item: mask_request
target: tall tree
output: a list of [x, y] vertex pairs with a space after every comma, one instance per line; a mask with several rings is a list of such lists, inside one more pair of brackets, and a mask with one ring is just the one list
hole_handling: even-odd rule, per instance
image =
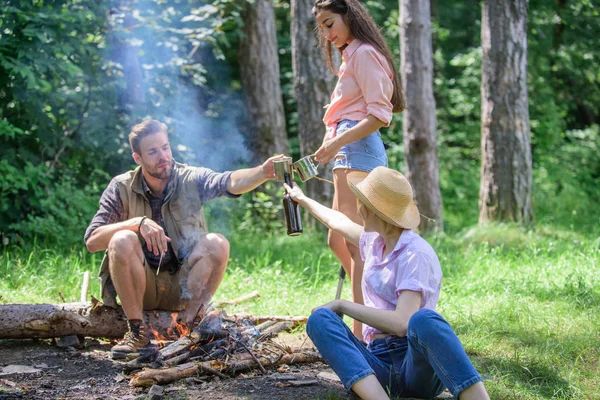
[[239, 52], [239, 60], [242, 86], [246, 97], [246, 118], [247, 124], [244, 130], [246, 141], [251, 153], [251, 164], [255, 165], [276, 153], [287, 153], [288, 148], [281, 88], [278, 52], [276, 34], [275, 16], [272, 0], [255, 0], [251, 2], [246, 0], [244, 15], [244, 23], [243, 36], [240, 41]]
[[430, 4], [428, 0], [400, 0], [401, 76], [406, 98], [407, 108], [404, 112], [403, 129], [407, 168], [407, 177], [413, 184], [415, 192], [415, 199], [421, 213], [427, 217], [421, 220], [420, 229], [424, 231], [433, 230], [443, 230], [442, 203], [439, 181], [436, 123], [436, 108], [433, 93], [433, 66], [431, 20]]
[[[292, 55], [295, 93], [297, 100], [298, 124], [298, 132], [301, 154], [304, 156], [314, 153], [322, 143], [325, 130], [322, 120], [325, 105], [329, 103], [330, 94], [335, 84], [335, 77], [328, 71], [322, 54], [318, 47], [315, 32], [315, 19], [311, 13], [314, 0], [291, 0], [292, 21], [291, 25], [292, 45]], [[308, 195], [322, 203], [330, 203], [333, 197], [333, 188], [330, 184], [316, 179], [307, 182], [306, 189]], [[325, 169], [325, 176], [331, 179], [331, 169], [328, 165]]]
[[528, 0], [484, 0], [482, 11], [482, 84], [481, 88], [482, 102], [481, 130], [482, 160], [479, 208], [479, 222], [496, 221], [513, 221], [527, 223], [533, 220], [532, 197], [532, 167], [527, 82], [527, 24]]

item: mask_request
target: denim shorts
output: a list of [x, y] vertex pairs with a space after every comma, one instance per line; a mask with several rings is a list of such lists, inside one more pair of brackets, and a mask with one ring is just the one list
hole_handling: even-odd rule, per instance
[[[335, 157], [333, 170], [340, 168], [359, 170], [369, 172], [379, 166], [383, 166], [387, 167], [388, 161], [381, 135], [378, 130], [368, 136], [345, 145], [340, 150]], [[361, 121], [343, 120], [337, 124], [336, 135], [340, 134], [357, 125]]]

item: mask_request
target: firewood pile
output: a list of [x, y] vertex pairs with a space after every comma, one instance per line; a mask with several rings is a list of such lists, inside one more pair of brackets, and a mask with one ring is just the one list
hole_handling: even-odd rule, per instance
[[258, 370], [262, 373], [267, 373], [266, 368], [286, 364], [311, 363], [323, 360], [316, 350], [294, 349], [277, 343], [273, 340], [279, 332], [290, 329], [301, 321], [295, 320], [269, 319], [255, 325], [251, 319], [243, 316], [229, 316], [222, 310], [211, 310], [194, 329], [177, 340], [142, 354], [133, 354], [130, 360], [124, 364], [124, 372], [131, 374], [130, 386], [149, 387], [156, 384], [165, 384], [189, 377], [200, 375], [214, 375], [225, 378], [250, 370]]

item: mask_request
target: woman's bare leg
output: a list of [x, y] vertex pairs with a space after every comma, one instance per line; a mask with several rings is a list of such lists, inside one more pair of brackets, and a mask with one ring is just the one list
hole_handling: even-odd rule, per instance
[[369, 375], [357, 381], [351, 388], [361, 399], [376, 400], [388, 400], [389, 398], [387, 394], [375, 376], [376, 375]]
[[490, 398], [482, 382], [477, 382], [466, 389], [459, 393], [459, 400], [489, 400]]
[[[347, 174], [353, 170], [348, 169], [336, 169], [334, 172], [334, 177], [337, 206], [337, 210], [341, 212], [353, 221], [362, 225], [362, 222], [358, 216], [357, 209], [356, 198], [348, 186], [346, 178]], [[360, 304], [364, 304], [361, 285], [364, 264], [360, 256], [359, 248], [350, 243], [344, 241], [347, 251], [351, 259], [349, 274], [352, 288], [353, 301]], [[353, 323], [353, 332], [359, 339], [363, 340], [362, 331], [362, 323], [355, 320]]]
[[[351, 276], [351, 257], [346, 245], [345, 240], [341, 235], [329, 229], [328, 240], [328, 244], [330, 248], [338, 259], [349, 277]], [[333, 200], [332, 209], [339, 211], [339, 205], [337, 185], [335, 182], [335, 174], [334, 176], [334, 184], [336, 187], [334, 191], [334, 196]]]

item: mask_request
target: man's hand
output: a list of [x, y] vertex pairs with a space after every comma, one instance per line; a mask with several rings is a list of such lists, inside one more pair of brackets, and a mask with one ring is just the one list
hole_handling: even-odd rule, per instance
[[262, 164], [252, 168], [244, 169], [240, 169], [232, 172], [227, 188], [228, 192], [232, 194], [241, 194], [246, 193], [254, 189], [268, 180], [274, 179], [276, 177], [274, 167], [272, 162], [285, 156], [279, 155], [277, 156], [271, 157]]
[[162, 227], [157, 223], [149, 218], [145, 218], [143, 222], [140, 226], [139, 231], [140, 235], [145, 239], [148, 250], [152, 252], [157, 256], [161, 253], [166, 253], [168, 249], [167, 243], [172, 240], [166, 236]]
[[280, 159], [285, 156], [283, 155], [279, 155], [268, 158], [263, 164], [262, 163], [261, 169], [264, 179], [271, 180], [269, 179], [274, 179], [276, 176], [273, 164], [274, 159], [275, 160]]

